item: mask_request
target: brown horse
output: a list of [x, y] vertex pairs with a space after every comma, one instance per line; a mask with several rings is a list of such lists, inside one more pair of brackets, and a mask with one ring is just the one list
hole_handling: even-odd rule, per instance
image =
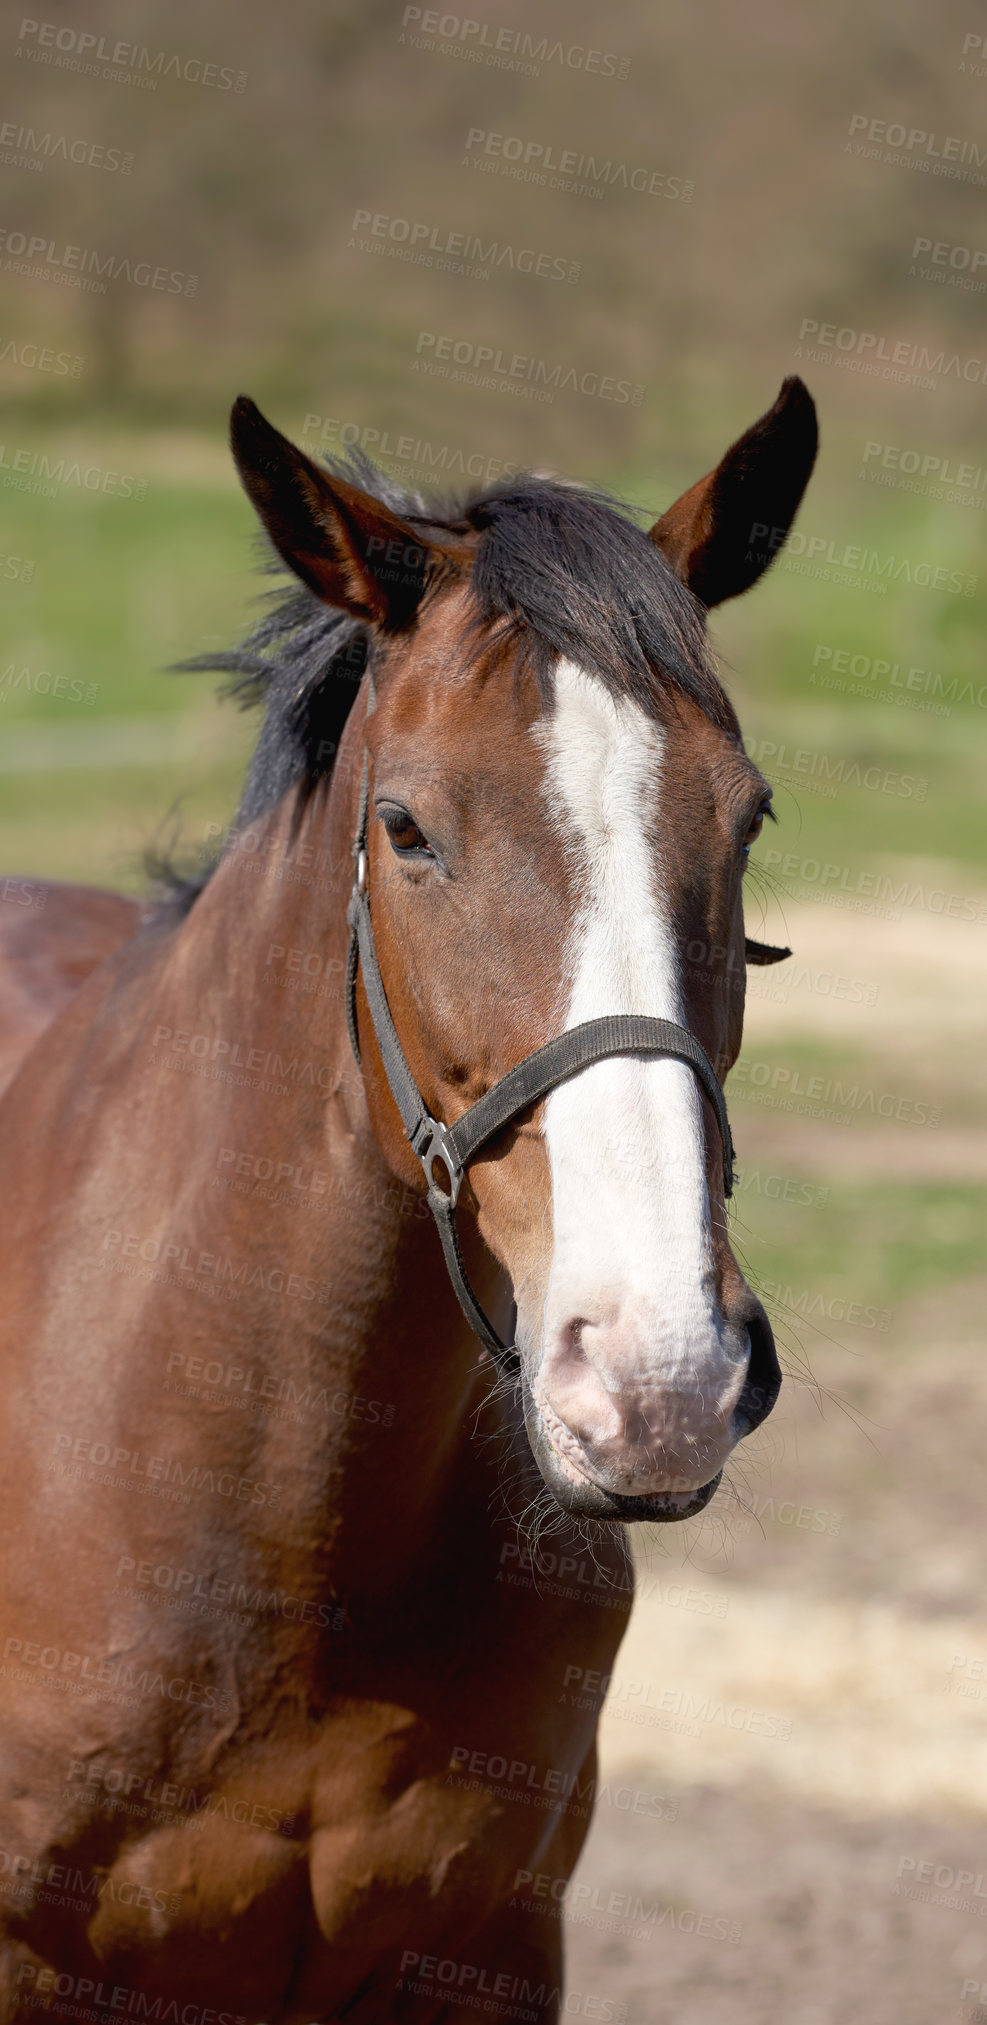
[[[567, 1668], [609, 1672], [632, 1599], [624, 1520], [680, 1518], [704, 1505], [734, 1444], [770, 1410], [780, 1381], [768, 1322], [731, 1256], [723, 1210], [730, 1146], [718, 1083], [740, 1048], [745, 954], [741, 873], [769, 802], [707, 655], [703, 609], [746, 589], [771, 558], [752, 543], [754, 523], [787, 530], [814, 462], [816, 416], [802, 383], [789, 379], [769, 412], [646, 534], [602, 496], [532, 477], [444, 511], [398, 495], [377, 473], [315, 467], [242, 401], [233, 412], [239, 470], [276, 549], [301, 582], [229, 664], [266, 712], [240, 815], [210, 875], [144, 922], [106, 915], [77, 977], [118, 941], [31, 1044], [0, 1105], [3, 1377], [0, 1908], [4, 2018], [154, 2019], [168, 2025], [447, 2020], [476, 2011], [556, 2019], [562, 1975], [559, 1924], [526, 1910], [519, 1881], [534, 1870], [569, 1877], [596, 1797], [596, 1710], [563, 1695]], [[503, 1376], [464, 1317], [430, 1215], [454, 1194], [455, 1122], [543, 1044], [590, 1023], [604, 1052], [562, 1068], [467, 1160], [456, 1211], [464, 1282]], [[399, 1112], [385, 1010], [435, 1132], [417, 1155]], [[565, 1580], [540, 1582], [531, 1542], [549, 1524]], [[354, 840], [359, 967], [348, 971]]]

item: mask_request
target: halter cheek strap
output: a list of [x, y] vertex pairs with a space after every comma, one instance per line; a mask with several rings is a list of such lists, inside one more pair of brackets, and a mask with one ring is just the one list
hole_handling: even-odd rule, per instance
[[454, 1213], [465, 1169], [479, 1148], [547, 1093], [591, 1064], [617, 1055], [636, 1054], [678, 1058], [692, 1068], [716, 1111], [723, 1150], [724, 1194], [732, 1194], [734, 1152], [722, 1086], [704, 1049], [689, 1029], [670, 1021], [632, 1014], [615, 1015], [579, 1024], [551, 1041], [516, 1065], [450, 1127], [431, 1116], [411, 1074], [391, 1015], [376, 954], [368, 892], [369, 775], [365, 755], [355, 844], [356, 875], [347, 913], [350, 933], [346, 978], [347, 1025], [356, 1060], [361, 1064], [356, 1012], [356, 980], [361, 968], [370, 1015], [387, 1081], [402, 1118], [406, 1136], [424, 1171], [428, 1204], [435, 1221], [452, 1284], [469, 1325], [504, 1373], [514, 1375], [520, 1367], [516, 1349], [502, 1341], [477, 1301], [470, 1284], [457, 1237]]

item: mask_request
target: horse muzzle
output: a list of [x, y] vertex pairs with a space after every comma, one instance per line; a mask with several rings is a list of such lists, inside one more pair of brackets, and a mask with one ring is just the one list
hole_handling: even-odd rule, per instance
[[526, 1371], [523, 1391], [526, 1427], [536, 1461], [556, 1501], [573, 1515], [614, 1520], [677, 1521], [700, 1512], [713, 1496], [732, 1449], [764, 1419], [776, 1400], [780, 1379], [771, 1330], [760, 1304], [749, 1295], [742, 1311], [687, 1351], [660, 1344], [649, 1347], [639, 1314], [636, 1329], [620, 1312], [604, 1323], [573, 1322], [549, 1336], [536, 1369]]

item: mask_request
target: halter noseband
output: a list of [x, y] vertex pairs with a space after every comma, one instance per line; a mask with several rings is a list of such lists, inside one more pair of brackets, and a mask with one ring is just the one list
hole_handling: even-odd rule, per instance
[[[400, 1112], [406, 1136], [424, 1171], [428, 1204], [436, 1224], [451, 1282], [469, 1325], [504, 1373], [513, 1376], [520, 1367], [516, 1349], [502, 1341], [477, 1301], [467, 1275], [456, 1232], [454, 1212], [466, 1166], [481, 1146], [548, 1092], [589, 1065], [612, 1056], [630, 1053], [678, 1058], [691, 1066], [716, 1111], [722, 1144], [725, 1196], [732, 1194], [734, 1151], [722, 1086], [703, 1047], [689, 1029], [667, 1020], [632, 1014], [614, 1015], [582, 1023], [552, 1040], [514, 1067], [450, 1127], [432, 1117], [412, 1077], [390, 1011], [377, 958], [367, 889], [369, 797], [368, 761], [365, 753], [354, 852], [356, 874], [347, 913], [350, 932], [346, 976], [347, 1025], [357, 1064], [361, 1065], [356, 1012], [356, 981], [361, 965], [369, 1011], [389, 1088]], [[448, 1177], [448, 1190], [436, 1175], [435, 1163], [440, 1161]]]

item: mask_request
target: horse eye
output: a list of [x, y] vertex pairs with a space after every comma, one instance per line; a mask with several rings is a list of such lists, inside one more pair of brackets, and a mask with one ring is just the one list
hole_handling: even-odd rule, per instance
[[753, 843], [757, 840], [762, 832], [764, 817], [771, 814], [770, 806], [766, 802], [757, 809], [746, 834], [743, 848], [744, 856], [747, 856]]
[[391, 847], [397, 855], [433, 855], [424, 836], [408, 812], [402, 809], [392, 808], [383, 812], [382, 819]]

